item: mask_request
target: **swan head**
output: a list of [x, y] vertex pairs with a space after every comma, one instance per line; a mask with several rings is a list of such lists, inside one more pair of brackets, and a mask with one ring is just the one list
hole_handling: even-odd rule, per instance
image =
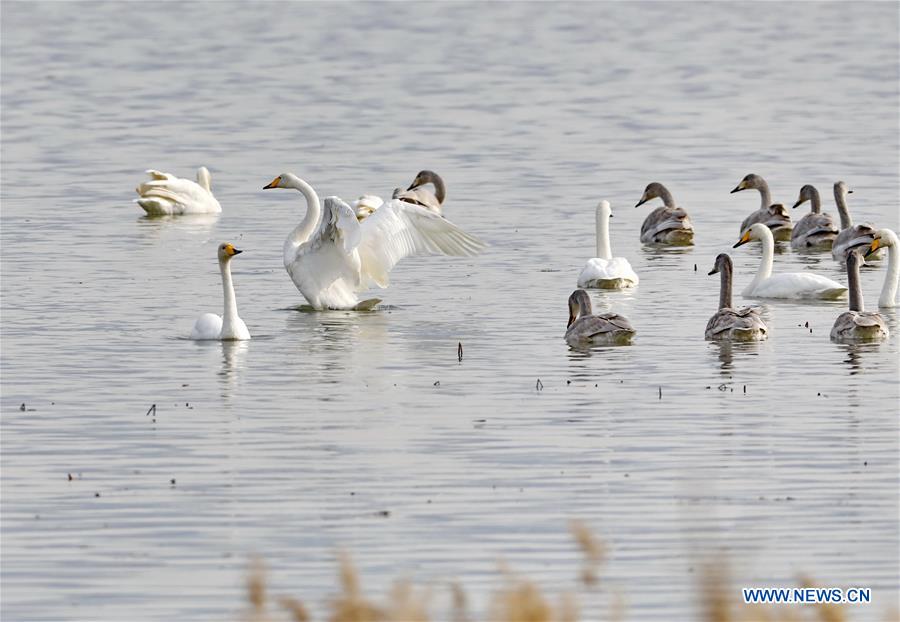
[[442, 181], [438, 174], [430, 170], [421, 170], [407, 189], [407, 191], [423, 186], [429, 183], [437, 185], [438, 182]]
[[238, 254], [242, 253], [243, 251], [236, 248], [230, 243], [223, 243], [219, 245], [217, 254], [220, 263], [224, 263], [228, 261], [233, 257]]
[[839, 181], [834, 184], [834, 190], [835, 196], [845, 196], [854, 192], [849, 188], [847, 184], [843, 181]]
[[611, 209], [611, 204], [606, 200], [601, 200], [597, 206], [597, 214], [604, 218], [611, 218], [613, 215]]
[[645, 190], [635, 207], [638, 207], [647, 202], [655, 198], [660, 198], [669, 192], [667, 190], [660, 182], [652, 182], [646, 186]]
[[591, 302], [588, 293], [582, 289], [576, 289], [570, 296], [568, 300], [569, 316], [567, 328], [581, 315], [587, 315], [591, 313]]
[[767, 186], [765, 180], [759, 175], [751, 173], [745, 176], [739, 183], [730, 193], [734, 193], [748, 189], [759, 189]]
[[865, 257], [867, 258], [872, 254], [878, 251], [880, 248], [896, 246], [898, 242], [897, 235], [892, 231], [888, 229], [880, 229], [875, 232], [873, 239], [865, 253]]
[[727, 271], [730, 272], [732, 268], [732, 261], [730, 257], [727, 253], [720, 253], [716, 258], [713, 269], [707, 275], [713, 275], [723, 271]]
[[263, 189], [284, 188], [295, 188], [294, 181], [298, 178], [290, 173], [283, 173], [273, 179], [270, 183], [263, 187]]
[[744, 232], [738, 242], [733, 245], [733, 248], [737, 248], [751, 241], [764, 239], [767, 235], [771, 237], [772, 235], [768, 227], [762, 223], [754, 223]]
[[818, 193], [814, 186], [807, 184], [802, 187], [799, 194], [799, 198], [791, 208], [796, 208], [802, 204], [807, 201], [812, 201], [813, 197]]

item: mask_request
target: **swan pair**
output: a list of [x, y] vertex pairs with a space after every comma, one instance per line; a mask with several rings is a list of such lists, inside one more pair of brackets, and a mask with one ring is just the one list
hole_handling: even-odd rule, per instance
[[323, 208], [318, 196], [310, 184], [290, 173], [283, 173], [266, 185], [264, 189], [282, 188], [299, 190], [306, 199], [307, 209], [305, 216], [288, 237], [283, 246], [283, 260], [285, 268], [296, 286], [313, 308], [367, 310], [381, 301], [375, 298], [360, 302], [356, 293], [373, 286], [384, 288], [389, 284], [389, 273], [400, 260], [409, 256], [436, 254], [455, 256], [473, 256], [486, 247], [484, 243], [426, 207], [397, 198], [383, 204], [361, 220], [353, 209], [337, 196], [326, 197]]
[[140, 184], [135, 188], [139, 198], [134, 200], [149, 216], [219, 213], [223, 210], [211, 190], [211, 176], [205, 166], [198, 169], [196, 182], [151, 169], [146, 172], [152, 179]]
[[762, 242], [763, 253], [757, 273], [749, 285], [741, 292], [744, 297], [789, 299], [812, 299], [827, 300], [840, 298], [848, 290], [843, 285], [823, 276], [808, 272], [772, 274], [774, 251], [774, 237], [768, 225], [758, 222], [749, 227], [734, 246], [736, 248], [754, 240]]
[[875, 228], [869, 223], [854, 225], [847, 206], [846, 197], [853, 192], [844, 181], [837, 181], [832, 188], [841, 224], [838, 229], [830, 215], [819, 212], [821, 203], [818, 191], [812, 185], [806, 185], [801, 189], [799, 198], [793, 207], [797, 207], [808, 200], [811, 204], [811, 212], [802, 218], [794, 228], [791, 239], [791, 248], [831, 248], [833, 259], [845, 262], [848, 255], [855, 250], [865, 250], [874, 238]]

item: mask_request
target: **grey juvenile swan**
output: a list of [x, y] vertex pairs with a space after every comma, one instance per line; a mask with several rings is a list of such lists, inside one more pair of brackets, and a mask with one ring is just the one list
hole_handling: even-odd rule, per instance
[[877, 312], [864, 312], [864, 304], [859, 279], [859, 268], [863, 260], [859, 251], [854, 251], [849, 253], [846, 261], [850, 293], [849, 302], [849, 310], [838, 316], [832, 328], [830, 336], [832, 341], [839, 342], [880, 341], [888, 338], [889, 334], [888, 328], [882, 316]]
[[876, 230], [874, 226], [868, 223], [854, 225], [846, 204], [846, 195], [853, 192], [844, 181], [839, 181], [834, 184], [834, 196], [841, 223], [841, 229], [836, 237], [832, 247], [832, 255], [835, 260], [844, 262], [851, 251], [857, 249], [863, 249], [873, 241]]
[[720, 286], [719, 309], [708, 321], [705, 332], [705, 339], [709, 341], [759, 341], [767, 339], [768, 329], [766, 325], [755, 308], [747, 307], [736, 309], [732, 308], [732, 285], [733, 265], [730, 256], [726, 253], [721, 253], [716, 258], [714, 267], [708, 274], [720, 273]]
[[831, 248], [839, 232], [838, 228], [829, 214], [821, 212], [821, 202], [819, 193], [814, 186], [807, 184], [801, 188], [798, 199], [792, 208], [796, 208], [808, 200], [811, 205], [811, 211], [800, 219], [794, 226], [791, 235], [791, 245], [793, 249]]
[[731, 192], [732, 194], [749, 189], [758, 189], [761, 199], [761, 207], [744, 219], [741, 225], [741, 233], [747, 230], [753, 223], [763, 223], [771, 230], [775, 241], [787, 241], [791, 239], [792, 226], [790, 216], [782, 204], [773, 204], [770, 191], [767, 182], [760, 176], [752, 173], [745, 176]]
[[[442, 206], [446, 196], [446, 187], [441, 177], [436, 173], [430, 170], [421, 170], [407, 189], [399, 192], [395, 190], [393, 198], [397, 198], [405, 202], [422, 206], [438, 215], [442, 215]], [[426, 186], [431, 183], [435, 190], [433, 194]]]
[[624, 345], [629, 344], [636, 331], [627, 318], [615, 313], [602, 313], [598, 315], [593, 315], [591, 302], [588, 293], [582, 289], [577, 289], [568, 298], [569, 316], [565, 337], [566, 341], [570, 346], [599, 345]]
[[655, 198], [659, 198], [663, 201], [664, 205], [653, 210], [646, 218], [642, 226], [640, 240], [646, 244], [659, 244], [685, 246], [693, 244], [693, 230], [690, 218], [684, 209], [676, 206], [673, 196], [665, 186], [657, 182], [652, 182], [647, 186], [635, 208]]

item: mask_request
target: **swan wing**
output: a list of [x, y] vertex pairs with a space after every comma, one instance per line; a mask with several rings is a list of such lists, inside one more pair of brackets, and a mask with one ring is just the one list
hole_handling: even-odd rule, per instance
[[585, 265], [578, 278], [578, 286], [582, 288], [598, 281], [605, 281], [619, 279], [630, 281], [635, 285], [639, 282], [639, 278], [632, 268], [628, 260], [622, 257], [615, 257], [608, 260], [600, 258], [591, 258]]
[[641, 230], [641, 241], [652, 241], [653, 238], [663, 232], [676, 229], [692, 229], [691, 221], [687, 213], [683, 208], [677, 207], [673, 208], [665, 207], [659, 207], [651, 212], [644, 221]]
[[828, 299], [840, 298], [847, 291], [846, 287], [831, 279], [814, 273], [781, 273], [772, 276], [759, 284], [752, 293], [753, 296], [768, 298], [790, 298], [801, 299], [805, 298]]
[[191, 180], [170, 176], [166, 178], [156, 178], [140, 184], [136, 189], [142, 199], [164, 199], [189, 211], [221, 211], [221, 207], [213, 195], [198, 184]]
[[174, 179], [175, 176], [167, 173], [158, 171], [153, 169], [149, 169], [144, 172], [149, 175], [152, 179], [157, 180]]
[[389, 284], [388, 274], [401, 259], [411, 256], [427, 255], [474, 256], [486, 247], [484, 243], [447, 220], [423, 207], [394, 199], [384, 205], [359, 224], [362, 238], [358, 248], [361, 264], [361, 271], [364, 279], [384, 288]]
[[873, 226], [867, 223], [857, 224], [840, 231], [834, 241], [832, 249], [832, 254], [835, 259], [840, 260], [845, 260], [848, 253], [854, 249], [869, 245], [873, 241], [876, 230]]

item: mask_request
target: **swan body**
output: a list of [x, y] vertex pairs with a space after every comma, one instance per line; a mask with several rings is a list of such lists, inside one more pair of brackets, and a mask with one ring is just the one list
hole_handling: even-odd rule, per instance
[[585, 288], [618, 289], [634, 287], [638, 284], [639, 279], [627, 259], [620, 257], [612, 257], [609, 236], [609, 220], [612, 216], [609, 202], [603, 199], [596, 208], [596, 247], [597, 257], [588, 260], [578, 278], [578, 287]]
[[715, 264], [709, 275], [720, 273], [720, 292], [719, 309], [708, 321], [705, 331], [705, 339], [709, 341], [759, 341], [767, 339], [768, 333], [768, 328], [756, 308], [748, 307], [738, 309], [732, 308], [732, 283], [733, 265], [730, 257], [726, 252], [717, 256]]
[[230, 262], [233, 257], [243, 251], [236, 249], [231, 243], [223, 243], [218, 248], [218, 260], [222, 278], [224, 298], [224, 309], [222, 317], [212, 313], [205, 313], [197, 319], [191, 332], [190, 338], [194, 340], [250, 340], [251, 336], [243, 320], [238, 316], [235, 295], [230, 268]]
[[774, 238], [769, 228], [764, 223], [755, 223], [745, 232], [734, 246], [736, 248], [753, 240], [761, 241], [763, 249], [763, 255], [756, 275], [751, 283], [743, 290], [742, 295], [746, 297], [792, 299], [814, 299], [827, 300], [840, 298], [848, 290], [843, 285], [823, 276], [808, 272], [772, 274], [774, 250]]
[[652, 199], [659, 198], [663, 200], [664, 205], [655, 209], [647, 216], [642, 225], [640, 239], [643, 244], [654, 244], [683, 246], [692, 245], [694, 232], [690, 218], [684, 209], [676, 206], [673, 197], [666, 187], [656, 181], [647, 186], [641, 198], [635, 207], [639, 206]]
[[832, 341], [844, 343], [848, 342], [881, 341], [887, 339], [889, 335], [889, 330], [883, 318], [878, 312], [865, 312], [859, 278], [859, 267], [863, 260], [859, 252], [854, 251], [847, 256], [847, 268], [850, 291], [849, 310], [838, 316], [832, 328], [830, 336]]
[[576, 289], [570, 296], [568, 301], [569, 311], [569, 317], [565, 339], [570, 346], [597, 345], [628, 345], [636, 332], [627, 318], [615, 313], [603, 313], [593, 316], [590, 298], [586, 291], [582, 289]]
[[881, 229], [875, 232], [874, 237], [867, 252], [867, 257], [886, 247], [888, 251], [888, 268], [878, 303], [879, 307], [892, 308], [899, 306], [897, 299], [898, 287], [900, 287], [900, 241], [895, 233], [889, 229]]
[[[876, 230], [874, 226], [869, 223], [854, 225], [846, 203], [846, 196], [854, 192], [843, 181], [839, 181], [834, 184], [833, 192], [841, 223], [841, 229], [836, 237], [832, 247], [832, 256], [836, 261], [845, 262], [848, 255], [855, 250], [866, 250], [873, 240]], [[879, 255], [874, 255], [873, 258], [879, 258]]]
[[754, 223], [762, 223], [769, 227], [776, 241], [787, 241], [791, 239], [792, 227], [790, 216], [782, 204], [773, 204], [769, 187], [767, 183], [761, 176], [752, 173], [745, 176], [731, 192], [733, 194], [748, 189], [758, 189], [761, 199], [761, 205], [759, 209], [752, 213], [741, 222], [741, 230], [742, 234]]
[[373, 306], [373, 300], [360, 302], [356, 293], [372, 286], [384, 288], [389, 285], [389, 273], [400, 259], [410, 256], [437, 254], [456, 256], [474, 256], [487, 245], [426, 208], [394, 199], [384, 204], [360, 222], [352, 208], [338, 197], [326, 197], [323, 208], [316, 193], [308, 183], [288, 172], [277, 177], [263, 189], [290, 188], [298, 190], [304, 195], [308, 206], [306, 214], [285, 241], [283, 249], [284, 265], [294, 284], [315, 309], [367, 309]]
[[217, 213], [222, 211], [220, 204], [211, 192], [211, 177], [206, 167], [199, 167], [197, 174], [197, 182], [186, 179], [178, 178], [173, 175], [150, 169], [145, 172], [152, 178], [138, 185], [136, 190], [140, 198], [133, 200], [142, 207], [148, 215], [171, 215]]
[[809, 200], [811, 205], [811, 212], [805, 215], [794, 225], [791, 235], [791, 247], [796, 250], [807, 249], [830, 249], [839, 231], [831, 216], [821, 212], [821, 201], [817, 189], [811, 185], [805, 185], [801, 188], [798, 200], [792, 207], [795, 208]]
[[[413, 181], [405, 191], [395, 191], [393, 197], [407, 203], [418, 205], [440, 216], [442, 215], [442, 207], [446, 197], [446, 187], [441, 177], [435, 172], [428, 170], [423, 170], [418, 173]], [[426, 186], [431, 183], [435, 189], [433, 194]]]

